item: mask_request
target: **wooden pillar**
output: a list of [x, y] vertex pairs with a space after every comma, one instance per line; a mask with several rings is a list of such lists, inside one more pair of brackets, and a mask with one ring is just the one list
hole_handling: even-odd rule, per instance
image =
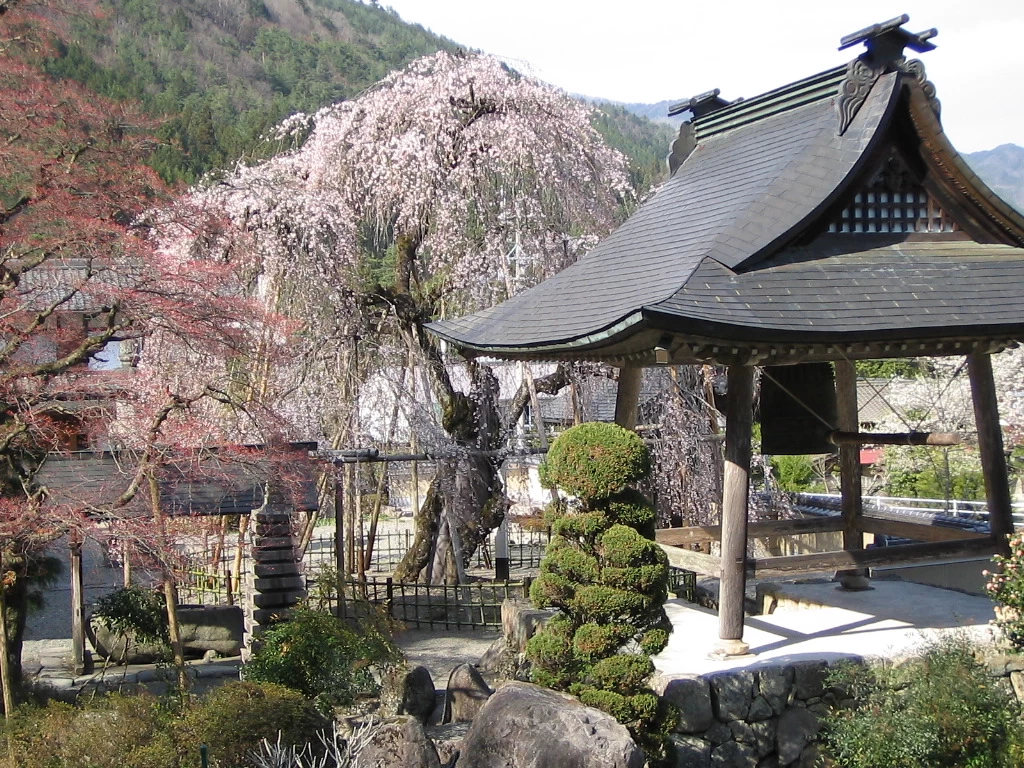
[[[860, 444], [841, 444], [839, 450], [843, 529], [843, 549], [847, 551], [864, 549], [863, 534], [859, 528], [859, 519], [863, 512], [862, 486], [860, 467]], [[859, 432], [856, 372], [855, 365], [847, 360], [835, 361], [835, 380], [837, 405], [838, 431]], [[845, 589], [870, 589], [867, 577], [867, 569], [852, 569], [837, 573], [837, 578]]]
[[641, 382], [643, 369], [639, 367], [621, 367], [619, 373], [615, 411], [615, 423], [624, 428], [632, 430], [636, 425]]
[[76, 533], [72, 533], [70, 541], [71, 612], [72, 626], [72, 658], [75, 674], [83, 674], [86, 668], [85, 645], [84, 610], [83, 568], [82, 563], [82, 544], [81, 537]]
[[991, 531], [994, 536], [1005, 537], [1012, 533], [1014, 528], [1006, 459], [1004, 452], [990, 354], [974, 353], [967, 358], [978, 437], [979, 451], [983, 470]]
[[338, 602], [337, 614], [339, 618], [346, 618], [346, 604], [345, 585], [347, 580], [345, 569], [346, 565], [345, 552], [346, 547], [344, 517], [345, 511], [344, 497], [345, 493], [344, 472], [345, 464], [335, 464], [334, 469], [334, 547]]
[[721, 574], [719, 605], [719, 653], [730, 656], [746, 654], [750, 648], [743, 641], [747, 535], [747, 516], [752, 423], [753, 371], [751, 366], [733, 365], [728, 368], [725, 457], [722, 514]]

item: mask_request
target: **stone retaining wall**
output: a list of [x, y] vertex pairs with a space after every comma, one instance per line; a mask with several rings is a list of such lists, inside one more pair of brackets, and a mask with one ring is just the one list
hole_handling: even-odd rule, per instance
[[[821, 751], [817, 739], [821, 719], [832, 708], [852, 705], [842, 690], [829, 686], [827, 680], [830, 667], [839, 661], [807, 660], [784, 665], [770, 665], [706, 674], [655, 678], [652, 684], [656, 691], [679, 708], [680, 718], [672, 738], [677, 750], [676, 768], [815, 768]], [[992, 676], [1013, 690], [1018, 700], [1024, 703], [1024, 656], [997, 653], [992, 649], [984, 649], [983, 660]], [[846, 660], [864, 664], [859, 658], [851, 657]]]
[[672, 738], [677, 750], [679, 768], [707, 768], [722, 766], [733, 768], [774, 768], [778, 766], [812, 767], [818, 759], [818, 751], [815, 740], [819, 727], [819, 718], [840, 700], [840, 693], [827, 687], [828, 664], [824, 661], [801, 661], [793, 664], [655, 679], [654, 689], [680, 709], [680, 718]]

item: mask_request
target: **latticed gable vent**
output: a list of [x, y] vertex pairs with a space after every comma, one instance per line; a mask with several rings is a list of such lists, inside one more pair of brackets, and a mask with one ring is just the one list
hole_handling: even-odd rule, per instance
[[959, 231], [957, 223], [946, 214], [897, 154], [894, 153], [866, 186], [855, 194], [851, 205], [843, 209], [837, 220], [830, 225], [828, 231], [834, 233], [949, 233]]

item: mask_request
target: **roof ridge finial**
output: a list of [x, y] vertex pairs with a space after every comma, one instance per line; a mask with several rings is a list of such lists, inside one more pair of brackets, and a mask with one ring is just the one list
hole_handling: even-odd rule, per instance
[[840, 86], [836, 102], [836, 109], [838, 121], [838, 135], [843, 135], [851, 123], [876, 82], [883, 74], [896, 71], [916, 81], [923, 90], [937, 116], [940, 111], [940, 105], [935, 95], [935, 88], [927, 79], [923, 64], [916, 59], [908, 61], [903, 54], [906, 47], [918, 52], [934, 50], [936, 46], [929, 41], [939, 33], [934, 28], [914, 34], [901, 27], [909, 21], [909, 15], [903, 15], [874, 25], [842, 37], [839, 51], [863, 42], [867, 50], [847, 65], [847, 74]]
[[867, 49], [866, 55], [874, 66], [885, 66], [896, 63], [904, 58], [904, 49], [908, 48], [920, 53], [933, 50], [937, 47], [929, 41], [938, 34], [937, 29], [933, 28], [917, 33], [912, 33], [902, 27], [909, 22], [909, 15], [904, 14], [887, 21], [875, 24], [847, 35], [841, 38], [839, 50], [845, 50], [863, 41]]

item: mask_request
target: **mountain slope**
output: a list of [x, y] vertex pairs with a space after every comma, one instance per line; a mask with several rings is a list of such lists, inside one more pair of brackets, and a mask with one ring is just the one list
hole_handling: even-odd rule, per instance
[[388, 73], [418, 57], [443, 49], [455, 51], [460, 46], [417, 25], [406, 24], [392, 11], [350, 0], [139, 0], [106, 0], [103, 19], [78, 18], [72, 26], [72, 42], [45, 64], [51, 74], [78, 80], [106, 97], [138, 99], [150, 113], [170, 116], [161, 133], [168, 143], [157, 151], [152, 164], [166, 179], [192, 181], [210, 168], [228, 166], [253, 149], [267, 129], [295, 111], [310, 111], [361, 92]]
[[963, 155], [971, 167], [1000, 197], [1024, 213], [1024, 148], [1013, 144], [1003, 144], [991, 150], [981, 151]]
[[[52, 75], [74, 79], [111, 98], [140, 100], [149, 113], [167, 117], [160, 134], [166, 142], [155, 151], [151, 163], [167, 181], [190, 183], [212, 169], [229, 167], [242, 157], [264, 156], [275, 149], [259, 140], [282, 118], [297, 111], [311, 112], [325, 105], [354, 96], [413, 59], [441, 50], [458, 51], [461, 45], [402, 20], [394, 11], [356, 0], [160, 0], [101, 0], [106, 12], [99, 21], [82, 15], [72, 23], [72, 41], [44, 64]], [[609, 143], [631, 157], [634, 182], [642, 193], [665, 176], [663, 157], [667, 154], [671, 130], [637, 118], [620, 108], [597, 105], [593, 123]]]

